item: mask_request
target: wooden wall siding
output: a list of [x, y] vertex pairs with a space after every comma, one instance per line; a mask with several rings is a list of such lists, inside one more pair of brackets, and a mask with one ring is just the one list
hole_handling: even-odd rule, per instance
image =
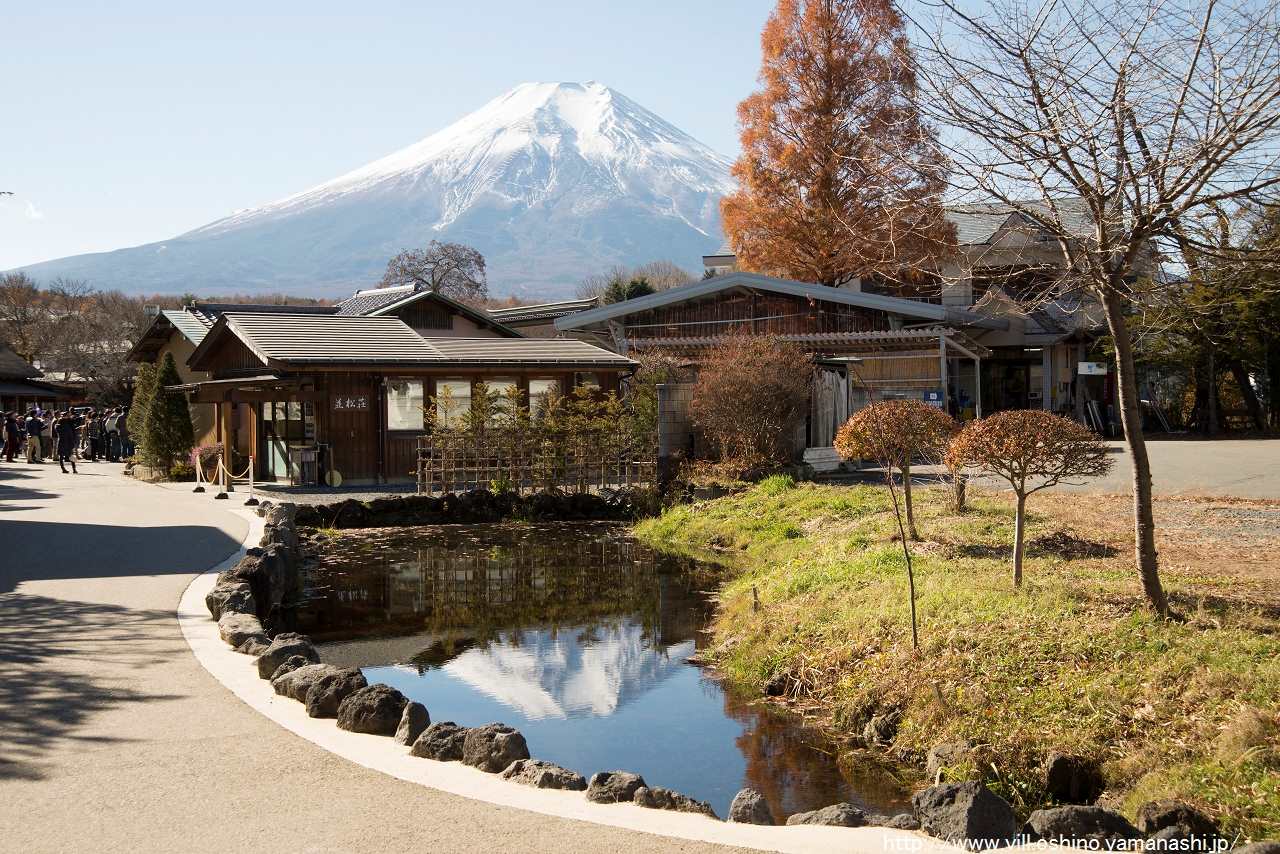
[[238, 339], [228, 336], [211, 356], [209, 373], [215, 379], [228, 377], [250, 371], [261, 372], [266, 365], [245, 345]]
[[[346, 373], [319, 374], [323, 379], [324, 398], [317, 406], [317, 440], [330, 446], [329, 468], [337, 469], [345, 480], [371, 480], [378, 477], [379, 432], [378, 427], [381, 402], [379, 377], [368, 374]], [[335, 411], [334, 400], [338, 398], [360, 398], [367, 399], [367, 408], [363, 410], [343, 409]]]
[[941, 369], [939, 356], [926, 356], [890, 357], [865, 358], [851, 370], [855, 387], [862, 382], [873, 385], [904, 386], [918, 385], [936, 388], [941, 384]]
[[696, 303], [681, 303], [662, 307], [626, 318], [626, 333], [630, 338], [716, 336], [742, 331], [757, 334], [772, 334], [875, 331], [889, 329], [887, 317], [884, 313], [861, 308], [830, 303], [810, 303], [806, 299], [774, 294], [729, 294]]
[[417, 302], [393, 313], [413, 329], [430, 330], [452, 330], [453, 313], [444, 307], [433, 303]]

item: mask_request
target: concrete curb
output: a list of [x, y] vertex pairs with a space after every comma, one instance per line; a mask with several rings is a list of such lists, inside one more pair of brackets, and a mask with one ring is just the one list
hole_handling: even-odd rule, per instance
[[[218, 573], [233, 566], [262, 535], [263, 519], [240, 507], [224, 507], [250, 520], [249, 531], [239, 551], [213, 568], [197, 576], [183, 593], [177, 612], [179, 626], [196, 659], [219, 682], [248, 705], [286, 729], [320, 747], [357, 764], [409, 782], [493, 804], [569, 819], [687, 840], [795, 854], [826, 854], [837, 851], [864, 854], [954, 852], [960, 849], [921, 834], [876, 827], [844, 828], [810, 826], [766, 827], [716, 821], [701, 815], [648, 809], [628, 804], [602, 805], [587, 802], [580, 792], [544, 790], [513, 783], [464, 765], [411, 757], [406, 747], [389, 738], [348, 732], [337, 728], [333, 720], [308, 718], [303, 704], [276, 695], [268, 681], [258, 678], [253, 658], [236, 652], [222, 642], [205, 606], [204, 597], [214, 585]], [[434, 719], [448, 720], [448, 709], [429, 709]], [[536, 744], [531, 751], [537, 757]]]

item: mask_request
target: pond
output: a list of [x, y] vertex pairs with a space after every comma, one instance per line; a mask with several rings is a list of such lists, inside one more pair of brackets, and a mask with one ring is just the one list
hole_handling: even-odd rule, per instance
[[427, 707], [432, 718], [472, 726], [501, 720], [524, 733], [532, 755], [583, 773], [619, 769], [640, 773], [650, 785], [664, 786], [709, 802], [723, 818], [734, 794], [746, 785], [763, 792], [777, 818], [847, 800], [869, 811], [893, 814], [907, 807], [904, 793], [884, 775], [840, 766], [824, 737], [802, 726], [794, 716], [736, 695], [688, 659], [705, 644], [704, 628], [712, 613], [714, 569], [644, 547], [613, 522], [436, 526], [344, 532], [321, 542], [317, 564], [309, 573], [307, 597], [296, 612], [297, 628], [321, 643], [323, 660], [362, 669], [369, 681], [389, 684]]

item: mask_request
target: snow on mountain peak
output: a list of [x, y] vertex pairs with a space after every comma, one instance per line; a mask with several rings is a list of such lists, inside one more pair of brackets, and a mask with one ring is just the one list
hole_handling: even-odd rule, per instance
[[233, 215], [204, 229], [226, 229], [271, 214], [325, 203], [338, 196], [398, 185], [411, 186], [429, 182], [446, 188], [434, 229], [441, 230], [456, 221], [480, 198], [488, 193], [517, 204], [534, 205], [587, 183], [594, 194], [620, 197], [629, 194], [637, 176], [675, 179], [687, 191], [725, 194], [733, 190], [729, 160], [617, 91], [595, 81], [577, 82], [530, 82], [519, 84], [456, 122], [418, 142], [311, 189], [270, 204]]

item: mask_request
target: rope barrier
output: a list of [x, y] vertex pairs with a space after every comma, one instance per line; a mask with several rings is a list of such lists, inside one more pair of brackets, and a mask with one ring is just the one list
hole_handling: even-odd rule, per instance
[[204, 485], [207, 481], [203, 474], [203, 470], [200, 455], [198, 453], [194, 456], [196, 475], [196, 486], [193, 490], [194, 493], [203, 493], [206, 491]]
[[219, 455], [215, 476], [219, 479], [222, 490], [216, 495], [214, 499], [229, 499], [229, 493], [234, 491], [235, 480], [247, 481], [249, 493], [248, 499], [244, 502], [244, 506], [257, 506], [259, 502], [254, 495], [254, 458], [251, 454], [248, 458], [248, 465], [242, 474], [236, 475], [225, 466], [224, 457]]

